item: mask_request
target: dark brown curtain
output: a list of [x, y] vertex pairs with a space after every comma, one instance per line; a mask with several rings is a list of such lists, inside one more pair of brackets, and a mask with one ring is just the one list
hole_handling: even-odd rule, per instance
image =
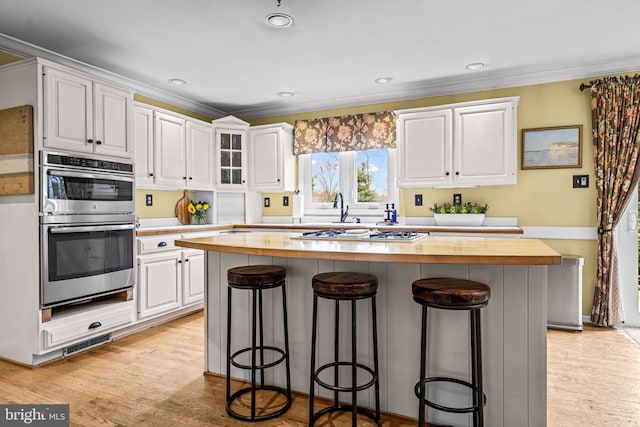
[[358, 151], [381, 148], [396, 148], [396, 118], [394, 112], [379, 112], [350, 115], [308, 120], [299, 120], [295, 122], [294, 155], [318, 152]]
[[597, 192], [598, 254], [597, 277], [591, 315], [591, 321], [600, 326], [613, 326], [623, 322], [618, 279], [618, 265], [612, 230], [618, 223], [635, 189], [640, 173], [640, 169], [637, 164], [640, 140], [639, 136], [640, 114], [640, 76], [633, 77], [609, 77], [591, 82], [593, 139], [595, 167], [595, 180]]

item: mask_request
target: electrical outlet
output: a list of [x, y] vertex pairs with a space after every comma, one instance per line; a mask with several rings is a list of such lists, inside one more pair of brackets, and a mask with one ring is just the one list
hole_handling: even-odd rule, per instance
[[423, 204], [423, 198], [422, 194], [415, 194], [415, 206], [422, 206]]
[[270, 199], [269, 197], [265, 197], [264, 200], [264, 207], [266, 208], [270, 207]]
[[462, 197], [461, 193], [454, 193], [453, 196], [453, 204], [456, 205], [461, 205], [462, 203]]
[[145, 199], [146, 206], [152, 206], [153, 204], [153, 195], [151, 194], [146, 194]]
[[573, 188], [588, 188], [589, 186], [589, 175], [573, 175]]
[[289, 196], [283, 196], [283, 201], [282, 203], [284, 207], [288, 207], [289, 205]]

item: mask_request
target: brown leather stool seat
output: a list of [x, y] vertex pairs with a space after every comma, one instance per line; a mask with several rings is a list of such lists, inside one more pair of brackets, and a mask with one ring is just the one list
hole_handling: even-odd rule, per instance
[[[232, 268], [227, 271], [228, 287], [227, 326], [226, 394], [226, 410], [231, 417], [246, 421], [261, 421], [271, 419], [281, 415], [289, 409], [292, 403], [289, 354], [287, 314], [286, 293], [285, 281], [286, 277], [286, 269], [280, 266], [266, 265], [250, 265]], [[263, 289], [282, 288], [282, 303], [284, 330], [284, 348], [264, 344], [263, 312]], [[232, 289], [252, 291], [251, 319], [251, 344], [232, 353]], [[286, 387], [266, 384], [264, 370], [273, 368], [285, 362]], [[250, 386], [243, 387], [233, 393], [231, 391], [231, 365], [236, 368], [250, 371]], [[262, 390], [273, 392], [284, 397], [284, 402], [279, 398], [274, 407], [256, 408], [257, 392]], [[243, 395], [250, 393], [250, 412], [239, 410], [245, 406], [243, 402], [233, 406], [234, 401]], [[250, 355], [248, 363], [240, 360], [246, 360], [246, 353]], [[265, 357], [265, 353], [273, 354], [272, 358]], [[260, 380], [255, 379], [258, 372], [260, 376]]]
[[[380, 407], [377, 332], [376, 309], [376, 294], [378, 286], [378, 281], [376, 277], [365, 273], [343, 272], [328, 272], [315, 275], [312, 279], [312, 287], [314, 292], [311, 361], [311, 369], [309, 403], [309, 427], [313, 426], [318, 419], [326, 414], [339, 411], [352, 412], [352, 427], [358, 426], [358, 414], [363, 415], [373, 420], [378, 425], [380, 421]], [[330, 299], [335, 301], [334, 327], [334, 349], [333, 360], [320, 366], [316, 370], [316, 341], [318, 326], [318, 298]], [[364, 299], [371, 299], [373, 355], [373, 368], [357, 362], [357, 348], [356, 301]], [[351, 309], [351, 361], [339, 361], [340, 302], [350, 303]], [[314, 413], [314, 399], [316, 384], [334, 392], [333, 404]], [[375, 411], [357, 406], [357, 392], [367, 389], [373, 386], [375, 391]], [[338, 372], [341, 367], [351, 367], [350, 384], [341, 386]], [[351, 404], [340, 403], [339, 393], [351, 393]], [[361, 384], [357, 383], [358, 371], [368, 373], [369, 380]], [[320, 374], [327, 369], [331, 369], [334, 374], [331, 382]]]
[[431, 278], [416, 280], [412, 285], [412, 291], [414, 300], [420, 304], [426, 304], [434, 306], [440, 306], [455, 309], [457, 306], [464, 310], [477, 305], [486, 305], [490, 297], [490, 288], [485, 284], [468, 280], [449, 278]]
[[[484, 406], [486, 402], [486, 397], [483, 391], [480, 310], [487, 305], [490, 297], [490, 288], [485, 284], [469, 280], [452, 278], [429, 278], [416, 280], [412, 284], [413, 300], [422, 305], [421, 350], [420, 365], [420, 378], [415, 387], [415, 393], [419, 400], [418, 425], [423, 426], [426, 418], [425, 405], [438, 410], [453, 413], [472, 413], [474, 426], [484, 426]], [[470, 328], [471, 372], [471, 381], [448, 377], [427, 377], [426, 370], [427, 344], [427, 314], [428, 308], [452, 310], [469, 310]], [[460, 408], [441, 405], [428, 400], [426, 394], [427, 383], [448, 382], [464, 386], [471, 391], [472, 403], [469, 407]]]

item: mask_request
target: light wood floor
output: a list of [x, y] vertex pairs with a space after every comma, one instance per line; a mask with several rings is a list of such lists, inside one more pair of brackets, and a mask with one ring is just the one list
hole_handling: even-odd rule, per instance
[[[0, 360], [0, 403], [70, 403], [72, 426], [209, 426], [232, 427], [248, 425], [229, 418], [225, 412], [223, 379], [203, 374], [203, 316], [200, 312], [41, 367], [28, 368]], [[583, 333], [556, 331], [548, 332], [548, 427], [599, 426], [640, 426], [640, 348], [615, 330], [587, 327]], [[281, 418], [256, 424], [262, 426], [306, 426], [308, 400], [303, 396], [296, 396], [292, 408]], [[415, 425], [415, 421], [385, 416], [383, 426], [396, 427]], [[341, 426], [351, 424], [346, 416], [321, 425]]]

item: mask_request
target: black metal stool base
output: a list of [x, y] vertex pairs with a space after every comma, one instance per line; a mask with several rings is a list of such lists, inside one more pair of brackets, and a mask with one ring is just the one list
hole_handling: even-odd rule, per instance
[[253, 416], [240, 414], [232, 409], [231, 406], [236, 399], [247, 393], [252, 393], [252, 387], [245, 387], [238, 390], [231, 395], [227, 401], [226, 408], [227, 413], [232, 417], [239, 420], [252, 422], [268, 420], [279, 416], [283, 414], [291, 407], [292, 401], [291, 395], [283, 388], [275, 386], [265, 385], [255, 386], [255, 391], [274, 391], [282, 395], [286, 398], [286, 402], [284, 406], [276, 411], [261, 415], [257, 415]]
[[[314, 413], [311, 418], [309, 425], [309, 427], [312, 427], [318, 419], [327, 414], [332, 413], [338, 412], [353, 413], [353, 405], [348, 405], [344, 404], [346, 405], [331, 406], [323, 409]], [[356, 410], [359, 415], [362, 415], [367, 417], [376, 423], [378, 426], [380, 421], [376, 416], [375, 412], [369, 409], [360, 407], [356, 407]]]
[[[452, 413], [471, 413], [479, 411], [479, 404], [464, 408], [455, 408], [437, 404], [428, 400], [425, 392], [425, 398], [423, 403], [435, 409]], [[462, 385], [471, 390], [474, 394], [478, 393], [478, 388], [469, 382], [459, 379], [448, 377], [430, 377], [424, 380], [425, 385], [431, 382], [448, 382]], [[420, 398], [420, 382], [415, 384], [414, 390], [416, 397]], [[483, 393], [483, 399], [482, 406], [486, 406], [486, 394]]]

